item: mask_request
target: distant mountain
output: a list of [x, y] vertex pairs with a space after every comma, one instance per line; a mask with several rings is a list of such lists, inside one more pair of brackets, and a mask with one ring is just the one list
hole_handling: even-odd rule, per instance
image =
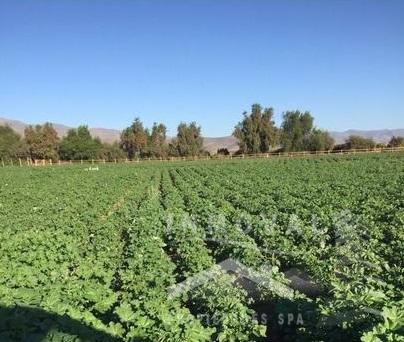
[[227, 148], [230, 152], [234, 152], [238, 150], [238, 143], [236, 138], [232, 136], [228, 136], [226, 137], [205, 137], [203, 143], [204, 149], [210, 152], [211, 153], [216, 153], [219, 148]]
[[404, 136], [404, 129], [392, 129], [370, 130], [352, 130], [352, 129], [342, 132], [329, 132], [334, 139], [337, 144], [342, 143], [351, 135], [358, 135], [367, 138], [372, 138], [375, 142], [380, 143], [388, 143], [392, 136]]
[[[373, 139], [379, 143], [386, 143], [390, 140], [392, 136], [404, 136], [404, 129], [384, 129], [380, 130], [349, 130], [342, 132], [335, 132], [331, 131], [330, 134], [335, 140], [337, 144], [342, 143], [351, 135], [357, 135]], [[232, 153], [238, 149], [237, 140], [232, 136], [227, 136], [225, 137], [205, 137], [203, 144], [205, 149], [210, 152], [215, 152], [220, 148], [226, 148]], [[102, 141], [110, 143], [120, 140], [119, 139], [121, 131], [115, 129], [99, 128], [88, 128], [93, 137], [99, 137]], [[20, 121], [0, 117], [0, 125], [6, 124], [13, 128], [17, 132], [22, 135], [24, 134], [24, 130], [29, 124]], [[66, 126], [61, 124], [53, 123], [53, 125], [59, 136], [64, 136], [71, 127]], [[168, 138], [169, 141], [172, 138]]]
[[[94, 137], [99, 137], [102, 141], [110, 143], [114, 142], [119, 140], [120, 135], [120, 131], [115, 129], [97, 128], [89, 128], [90, 133]], [[0, 125], [8, 124], [12, 128], [18, 133], [23, 136], [24, 130], [29, 124], [16, 120], [9, 119], [0, 117]], [[71, 127], [62, 124], [52, 123], [59, 136], [64, 136]]]

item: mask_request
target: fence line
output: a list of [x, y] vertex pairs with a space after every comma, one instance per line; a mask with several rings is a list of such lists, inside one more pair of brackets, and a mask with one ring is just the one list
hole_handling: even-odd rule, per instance
[[80, 160], [62, 160], [42, 159], [32, 160], [28, 158], [25, 160], [19, 157], [17, 165], [12, 159], [8, 160], [1, 159], [1, 163], [2, 167], [9, 166], [30, 166], [63, 165], [84, 164], [88, 165], [105, 164], [131, 163], [158, 162], [177, 162], [181, 161], [228, 160], [251, 159], [282, 157], [316, 156], [335, 155], [344, 155], [355, 154], [374, 153], [397, 152], [404, 152], [404, 147], [397, 147], [393, 148], [385, 147], [380, 148], [364, 149], [337, 150], [321, 151], [277, 152], [272, 152], [252, 154], [223, 155], [203, 156], [179, 157], [156, 158], [148, 157], [149, 158], [123, 159], [114, 159], [110, 160], [102, 159]]

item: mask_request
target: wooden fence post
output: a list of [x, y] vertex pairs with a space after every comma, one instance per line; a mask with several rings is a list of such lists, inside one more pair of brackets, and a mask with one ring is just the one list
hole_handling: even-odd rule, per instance
[[20, 157], [19, 159], [19, 164], [21, 168], [22, 166], [22, 162]]
[[2, 165], [3, 168], [5, 166], [4, 161], [5, 160], [1, 159]]

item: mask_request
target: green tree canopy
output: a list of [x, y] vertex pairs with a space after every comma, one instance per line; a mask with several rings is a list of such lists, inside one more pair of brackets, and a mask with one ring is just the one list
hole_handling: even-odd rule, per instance
[[305, 150], [310, 151], [325, 151], [330, 150], [333, 148], [334, 144], [334, 140], [327, 131], [325, 131], [318, 129], [314, 128], [311, 133], [307, 136], [305, 140], [304, 145]]
[[278, 143], [278, 131], [273, 120], [273, 108], [263, 108], [258, 104], [253, 104], [251, 108], [251, 113], [243, 112], [243, 120], [237, 124], [232, 134], [238, 139], [238, 141], [240, 152], [245, 153], [252, 153], [267, 152]]
[[103, 143], [98, 155], [99, 158], [104, 159], [108, 161], [112, 161], [126, 158], [127, 156], [125, 152], [121, 149], [118, 142], [115, 142], [111, 144], [107, 143]]
[[59, 139], [56, 131], [51, 123], [46, 123], [43, 125], [29, 126], [25, 129], [24, 133], [29, 155], [33, 159], [49, 159], [58, 160], [58, 147]]
[[286, 151], [301, 151], [306, 149], [306, 144], [313, 129], [313, 123], [314, 119], [309, 112], [301, 112], [297, 110], [295, 111], [286, 111], [283, 116], [283, 122], [281, 126], [282, 130], [281, 137], [281, 142], [282, 148]]
[[230, 155], [230, 153], [228, 149], [226, 148], [219, 148], [217, 151], [217, 155], [226, 155], [224, 156]]
[[152, 128], [150, 138], [149, 136], [148, 149], [149, 155], [153, 157], [161, 157], [165, 158], [167, 156], [168, 152], [168, 146], [166, 142], [166, 135], [167, 129], [165, 125], [161, 123], [154, 123]]
[[174, 155], [183, 156], [194, 156], [199, 155], [203, 153], [203, 139], [201, 135], [201, 127], [196, 124], [196, 122], [192, 122], [188, 125], [185, 123], [180, 123], [177, 128], [177, 135], [175, 139], [173, 139], [170, 145], [170, 154]]
[[126, 152], [129, 158], [139, 157], [143, 156], [147, 154], [148, 138], [148, 131], [144, 128], [142, 123], [139, 118], [135, 118], [131, 126], [124, 129], [121, 134], [120, 141], [120, 145], [122, 149]]
[[21, 139], [20, 135], [15, 132], [12, 128], [7, 125], [4, 126], [0, 125], [0, 159], [11, 159], [21, 157], [25, 157], [26, 152], [24, 147], [24, 143]]
[[348, 149], [367, 149], [375, 147], [376, 143], [370, 138], [366, 138], [361, 136], [355, 135], [351, 135], [345, 142], [345, 148]]
[[404, 145], [404, 137], [398, 136], [393, 136], [390, 140], [388, 144], [389, 147], [403, 147]]
[[87, 126], [80, 126], [76, 129], [70, 129], [60, 143], [59, 151], [61, 159], [66, 160], [85, 160], [94, 159], [98, 158], [100, 153], [103, 146], [99, 138], [93, 138], [90, 133]]

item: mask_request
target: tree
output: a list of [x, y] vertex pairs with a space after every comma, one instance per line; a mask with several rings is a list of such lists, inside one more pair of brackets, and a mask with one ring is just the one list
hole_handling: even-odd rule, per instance
[[101, 148], [98, 154], [99, 159], [104, 159], [107, 161], [112, 161], [126, 158], [127, 156], [125, 152], [121, 149], [118, 142], [115, 142], [111, 144], [107, 143], [103, 143]]
[[47, 159], [58, 160], [58, 147], [59, 139], [56, 131], [51, 123], [46, 123], [43, 125], [29, 126], [24, 130], [25, 140], [28, 148], [28, 152], [31, 159]]
[[304, 146], [307, 151], [327, 151], [332, 149], [334, 145], [334, 140], [327, 131], [325, 131], [318, 129], [314, 128], [310, 134], [307, 137], [304, 143]]
[[220, 148], [217, 150], [217, 154], [219, 155], [223, 155], [225, 156], [230, 155], [230, 153], [227, 148]]
[[125, 128], [121, 135], [120, 144], [121, 148], [126, 152], [129, 158], [140, 157], [166, 157], [168, 153], [168, 146], [166, 142], [166, 132], [167, 130], [165, 125], [161, 123], [154, 123], [150, 133], [149, 129], [145, 128], [139, 118], [136, 118], [130, 127]]
[[148, 151], [150, 156], [155, 157], [160, 157], [164, 158], [167, 157], [168, 151], [168, 147], [166, 141], [166, 134], [167, 130], [165, 125], [161, 123], [160, 124], [154, 123], [152, 128], [150, 138], [149, 136]]
[[306, 144], [310, 139], [310, 135], [313, 129], [313, 123], [314, 119], [309, 112], [301, 112], [297, 110], [295, 111], [288, 111], [284, 113], [283, 118], [281, 138], [281, 143], [283, 150], [288, 151], [301, 151], [306, 149]]
[[393, 136], [389, 142], [388, 145], [390, 147], [403, 147], [404, 145], [404, 137], [398, 136]]
[[60, 143], [59, 151], [61, 159], [68, 160], [82, 160], [97, 159], [100, 153], [103, 146], [99, 138], [93, 138], [90, 133], [87, 126], [80, 126], [76, 129], [70, 129]]
[[144, 129], [143, 125], [139, 118], [135, 118], [131, 126], [124, 129], [121, 134], [120, 141], [120, 145], [123, 150], [127, 153], [129, 158], [131, 159], [135, 157], [139, 157], [143, 156], [147, 153], [148, 139], [148, 133], [146, 129]]
[[273, 119], [273, 108], [263, 108], [258, 104], [253, 104], [251, 108], [251, 113], [243, 112], [243, 120], [236, 125], [233, 134], [238, 140], [239, 148], [241, 153], [252, 153], [267, 152], [278, 143], [278, 130], [275, 125]]
[[26, 150], [24, 142], [21, 139], [20, 135], [15, 132], [12, 128], [7, 125], [4, 126], [0, 125], [0, 159], [11, 159], [21, 157], [26, 157]]
[[201, 127], [194, 122], [193, 122], [188, 125], [185, 123], [180, 123], [177, 128], [177, 135], [175, 139], [173, 139], [169, 147], [170, 154], [176, 156], [195, 156], [203, 153], [203, 139], [201, 135]]
[[376, 144], [371, 138], [366, 138], [361, 136], [355, 135], [351, 135], [345, 142], [345, 148], [348, 149], [365, 149], [374, 148]]

